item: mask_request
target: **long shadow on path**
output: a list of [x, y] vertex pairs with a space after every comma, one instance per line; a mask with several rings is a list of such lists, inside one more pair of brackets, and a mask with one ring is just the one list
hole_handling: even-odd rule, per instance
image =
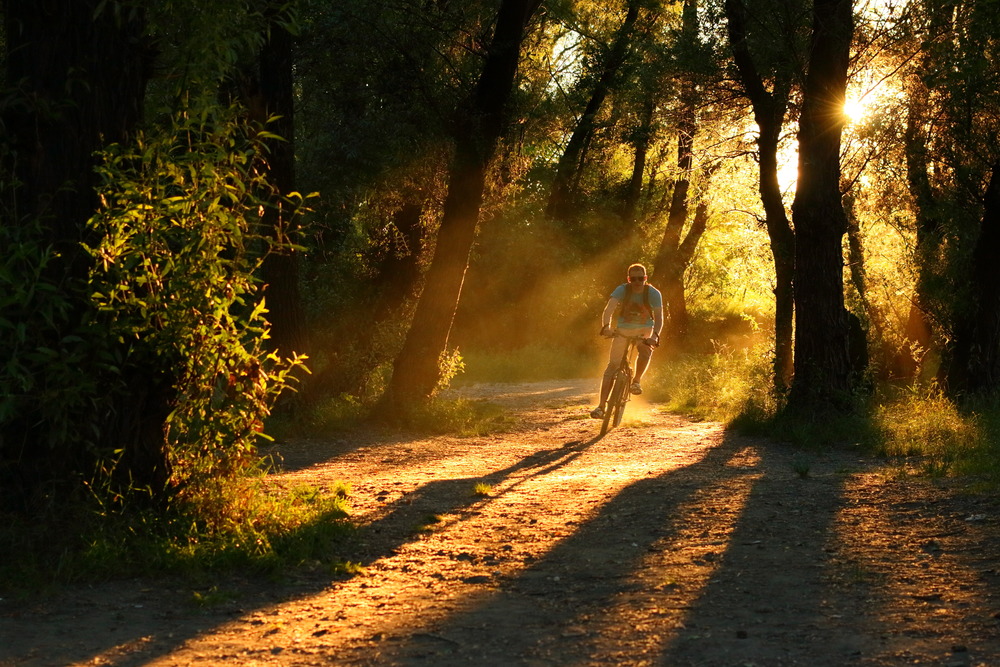
[[[608, 502], [586, 523], [533, 565], [505, 581], [487, 598], [472, 602], [465, 610], [381, 650], [385, 664], [647, 664], [657, 662], [667, 665], [824, 664], [811, 658], [817, 641], [824, 642], [830, 665], [846, 664], [857, 649], [852, 630], [827, 622], [838, 615], [824, 606], [823, 565], [832, 522], [842, 502], [841, 476], [797, 480], [787, 450], [728, 437], [696, 463], [630, 484]], [[427, 643], [427, 636], [446, 640]], [[788, 485], [798, 485], [790, 495]]]
[[[83, 591], [68, 603], [53, 608], [54, 600], [28, 607], [0, 599], [0, 665], [64, 666], [68, 664], [99, 662], [123, 667], [144, 665], [169, 655], [189, 640], [258, 609], [269, 608], [291, 600], [311, 596], [331, 585], [330, 576], [316, 575], [298, 578], [294, 584], [264, 586], [251, 580], [216, 582], [209, 595], [232, 595], [235, 602], [199, 610], [192, 606], [189, 587], [182, 583], [159, 583], [155, 591], [123, 582], [94, 590], [110, 591], [110, 597]], [[389, 505], [381, 518], [361, 531], [359, 552], [344, 555], [368, 564], [395, 552], [398, 548], [418, 537], [415, 529], [427, 513], [457, 513], [482, 500], [468, 493], [478, 481], [492, 486], [506, 481], [508, 490], [532, 477], [551, 473], [575, 460], [600, 439], [596, 438], [586, 441], [576, 440], [532, 453], [503, 469], [475, 477], [431, 481]], [[84, 640], [63, 638], [49, 629], [56, 623], [87, 629]], [[7, 633], [17, 633], [34, 648], [27, 654], [10, 654], [11, 641], [6, 638]], [[380, 532], [378, 539], [365, 540], [374, 531]]]

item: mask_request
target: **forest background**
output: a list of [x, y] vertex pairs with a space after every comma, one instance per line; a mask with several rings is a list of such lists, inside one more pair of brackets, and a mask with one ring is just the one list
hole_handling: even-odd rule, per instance
[[270, 563], [305, 557], [341, 529], [341, 494], [274, 497], [255, 483], [264, 433], [314, 435], [369, 416], [422, 428], [501, 428], [487, 407], [435, 398], [448, 382], [597, 376], [605, 361], [597, 317], [630, 262], [643, 262], [666, 297], [669, 318], [646, 390], [673, 408], [813, 446], [860, 441], [885, 454], [921, 454], [930, 472], [971, 474], [995, 485], [1000, 364], [1000, 13], [995, 0], [837, 0], [417, 1], [62, 0], [49, 3], [4, 1], [0, 169], [0, 508], [5, 552], [31, 556], [5, 561], [5, 580], [209, 561]]

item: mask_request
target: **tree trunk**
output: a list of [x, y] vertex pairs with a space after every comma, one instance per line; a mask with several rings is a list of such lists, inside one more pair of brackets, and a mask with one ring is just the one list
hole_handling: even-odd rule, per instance
[[643, 104], [640, 126], [636, 129], [633, 139], [634, 160], [631, 175], [622, 200], [622, 222], [629, 230], [634, 229], [634, 224], [637, 219], [638, 203], [641, 196], [648, 153], [652, 140], [652, 127], [655, 104], [653, 91], [647, 91], [647, 97]]
[[1000, 255], [1000, 162], [993, 164], [985, 197], [981, 231], [973, 250], [971, 272], [972, 306], [960, 322], [956, 332], [955, 348], [947, 379], [947, 389], [952, 395], [983, 394], [993, 391], [1000, 385], [1000, 264], [997, 260]]
[[[272, 20], [267, 38], [259, 54], [259, 87], [265, 114], [265, 121], [272, 116], [280, 117], [267, 127], [284, 140], [268, 140], [268, 160], [270, 181], [277, 189], [280, 197], [296, 191], [293, 83], [293, 36], [278, 20]], [[264, 259], [262, 270], [265, 286], [263, 291], [267, 305], [271, 347], [284, 356], [307, 353], [306, 327], [299, 285], [299, 254], [291, 248], [279, 247], [271, 251]], [[297, 225], [291, 211], [278, 200], [274, 202], [275, 207], [266, 209], [262, 222], [276, 244], [288, 244], [295, 233]]]
[[626, 17], [616, 36], [608, 55], [603, 64], [597, 83], [585, 108], [558, 163], [546, 211], [549, 217], [558, 220], [567, 220], [573, 217], [573, 194], [581, 166], [585, 148], [595, 129], [597, 117], [628, 54], [628, 49], [634, 27], [639, 15], [639, 0], [630, 0]]
[[684, 282], [686, 270], [690, 264], [699, 241], [707, 228], [708, 214], [708, 203], [703, 201], [697, 205], [693, 222], [683, 241], [670, 256], [666, 271], [656, 274], [660, 276], [658, 284], [663, 291], [664, 297], [668, 305], [669, 323], [669, 338], [682, 344], [686, 336], [689, 322]]
[[927, 170], [929, 159], [923, 127], [924, 123], [924, 99], [927, 94], [926, 87], [919, 85], [910, 95], [910, 104], [904, 136], [904, 147], [907, 170], [907, 180], [909, 191], [914, 200], [916, 212], [916, 240], [917, 274], [910, 309], [904, 330], [905, 346], [897, 352], [893, 365], [893, 375], [904, 380], [911, 380], [915, 378], [924, 355], [931, 345], [932, 331], [928, 317], [927, 306], [930, 302], [927, 292], [930, 275], [940, 247], [940, 219], [935, 210], [935, 196]]
[[[704, 228], [694, 236], [695, 228], [691, 229], [682, 243], [681, 236], [689, 215], [689, 203], [688, 198], [692, 170], [694, 138], [698, 128], [696, 112], [697, 90], [695, 82], [689, 76], [681, 85], [681, 105], [678, 127], [677, 170], [679, 176], [674, 182], [667, 223], [654, 262], [654, 275], [665, 290], [666, 304], [669, 315], [670, 337], [682, 343], [688, 330], [688, 317], [683, 287], [683, 277]], [[684, 6], [684, 31], [690, 40], [696, 39], [697, 31], [696, 0], [686, 0]], [[687, 247], [686, 253], [682, 248]]]
[[505, 124], [505, 110], [514, 85], [525, 28], [541, 0], [504, 0], [500, 7], [493, 38], [468, 111], [460, 121], [456, 133], [455, 152], [449, 172], [449, 184], [433, 258], [415, 314], [403, 348], [395, 362], [393, 376], [386, 395], [390, 407], [404, 407], [431, 396], [440, 381], [440, 358], [447, 348], [452, 324], [459, 300], [480, 213], [486, 172]]
[[843, 112], [853, 23], [852, 0], [814, 0], [812, 46], [805, 86], [799, 132], [799, 179], [792, 211], [795, 233], [795, 318], [794, 377], [788, 405], [796, 411], [830, 407], [845, 407], [851, 389], [847, 315], [844, 306], [842, 240], [848, 224], [841, 199], [839, 154], [844, 121]]
[[[40, 223], [45, 239], [60, 254], [43, 268], [51, 284], [60, 285], [70, 309], [65, 315], [66, 326], [73, 327], [90, 312], [86, 297], [81, 288], [92, 261], [80, 244], [87, 240], [85, 229], [98, 204], [95, 193], [95, 152], [108, 143], [126, 141], [140, 118], [152, 53], [144, 44], [145, 16], [141, 10], [119, 14], [99, 0], [55, 0], [48, 2], [9, 0], [4, 7], [6, 50], [6, 82], [17, 85], [23, 104], [6, 106], [2, 122], [14, 159], [6, 167], [17, 183], [4, 210], [13, 213], [0, 224], [9, 225]], [[123, 489], [145, 487], [156, 493], [165, 489], [170, 472], [162, 426], [168, 410], [172, 379], [154, 369], [123, 369], [120, 379], [127, 388], [107, 413], [94, 419], [100, 431], [92, 436], [107, 451], [121, 452], [115, 475]], [[50, 439], [46, 424], [28, 413], [5, 425], [0, 437], [0, 460], [13, 461], [24, 492], [48, 480], [66, 481], [75, 475], [92, 476], [95, 454], [76, 442], [44, 447]], [[36, 344], [59, 350], [68, 331], [33, 332], [54, 337], [51, 341], [35, 340]], [[89, 398], [99, 405], [108, 397], [94, 396]]]
[[759, 188], [775, 271], [774, 387], [779, 395], [785, 394], [790, 386], [793, 368], [792, 345], [794, 302], [793, 278], [795, 238], [784, 207], [778, 176], [777, 154], [781, 132], [787, 108], [790, 85], [790, 71], [780, 72], [771, 91], [766, 89], [747, 42], [747, 29], [746, 10], [741, 0], [727, 0], [726, 9], [731, 47], [744, 90], [751, 103], [758, 130]]

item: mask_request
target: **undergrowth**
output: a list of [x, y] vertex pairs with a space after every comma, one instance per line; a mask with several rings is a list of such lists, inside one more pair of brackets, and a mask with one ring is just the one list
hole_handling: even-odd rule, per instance
[[510, 430], [520, 423], [519, 418], [494, 403], [484, 400], [436, 397], [422, 405], [407, 409], [403, 414], [382, 415], [378, 403], [364, 404], [352, 395], [345, 394], [327, 399], [303, 409], [292, 418], [283, 416], [274, 418], [268, 425], [268, 432], [274, 434], [276, 438], [320, 438], [355, 427], [367, 421], [382, 422], [420, 432], [439, 435], [447, 434], [468, 437], [478, 436]]
[[809, 415], [783, 413], [771, 385], [770, 350], [765, 344], [754, 348], [736, 349], [718, 345], [713, 353], [681, 355], [669, 360], [655, 357], [644, 386], [647, 397], [691, 418], [722, 421], [741, 433], [766, 436], [803, 449], [821, 449], [833, 446], [855, 446], [870, 454], [915, 464], [924, 474], [965, 476], [978, 487], [1000, 491], [1000, 397], [982, 398], [957, 403], [934, 387], [921, 386], [902, 388], [879, 385], [871, 394], [854, 396], [851, 410]]
[[46, 516], [9, 515], [0, 522], [0, 551], [6, 555], [0, 563], [0, 587], [8, 592], [25, 592], [81, 581], [89, 582], [129, 577], [174, 574], [193, 577], [232, 569], [275, 577], [287, 569], [306, 563], [320, 563], [334, 574], [348, 565], [338, 559], [338, 546], [352, 533], [345, 500], [350, 490], [340, 484], [330, 490], [304, 486], [288, 489], [267, 485], [262, 477], [219, 481], [167, 510], [106, 508], [95, 502], [76, 502], [49, 509]]
[[585, 377], [593, 373], [593, 357], [565, 347], [538, 343], [516, 350], [486, 351], [463, 352], [464, 372], [455, 378], [453, 384], [458, 385], [486, 382], [526, 382]]

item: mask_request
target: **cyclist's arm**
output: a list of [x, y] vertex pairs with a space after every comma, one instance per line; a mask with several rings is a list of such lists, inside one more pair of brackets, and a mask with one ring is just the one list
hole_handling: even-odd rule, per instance
[[652, 308], [653, 312], [654, 323], [653, 334], [658, 341], [663, 325], [663, 306]]
[[613, 316], [619, 302], [618, 298], [610, 297], [602, 314], [601, 323], [602, 321], [602, 329], [605, 327], [610, 327], [612, 322]]

